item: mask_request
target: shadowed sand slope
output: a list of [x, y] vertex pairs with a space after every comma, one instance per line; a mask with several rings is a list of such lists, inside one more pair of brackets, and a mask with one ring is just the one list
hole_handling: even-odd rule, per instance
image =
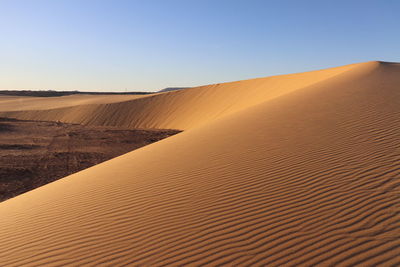
[[[94, 125], [137, 128], [179, 129], [184, 130], [192, 128], [229, 114], [236, 112], [290, 92], [333, 77], [354, 68], [357, 64], [311, 72], [277, 76], [198, 87], [153, 95], [148, 95], [129, 101], [113, 101], [119, 103], [86, 105], [74, 105], [74, 107], [54, 109], [49, 107], [45, 110], [31, 111], [30, 107], [18, 107], [25, 111], [0, 113], [0, 116], [4, 116], [22, 119], [56, 121]], [[1, 110], [6, 111], [5, 107]]]
[[85, 264], [114, 266], [129, 264], [141, 266], [187, 265], [276, 266], [392, 266], [400, 264], [400, 201], [399, 197], [400, 153], [400, 67], [394, 64], [372, 62], [360, 65], [338, 76], [276, 98], [195, 128], [93, 167], [0, 204], [0, 241], [0, 266]]

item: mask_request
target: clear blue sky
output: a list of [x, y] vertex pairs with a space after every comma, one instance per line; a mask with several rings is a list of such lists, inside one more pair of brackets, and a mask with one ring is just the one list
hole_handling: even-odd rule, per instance
[[0, 89], [36, 89], [108, 91], [149, 91], [171, 86], [191, 86], [297, 72], [372, 60], [400, 61], [400, 1], [396, 0], [246, 0], [42, 0], [0, 0]]

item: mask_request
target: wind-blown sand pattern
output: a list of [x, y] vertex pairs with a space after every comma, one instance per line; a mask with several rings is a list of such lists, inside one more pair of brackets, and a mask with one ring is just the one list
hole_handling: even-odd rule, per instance
[[[66, 109], [50, 110], [48, 119], [80, 120], [80, 116], [87, 116], [78, 122], [103, 124], [118, 123], [132, 126], [173, 128], [189, 130], [151, 145], [139, 149], [6, 201], [0, 204], [0, 266], [43, 265], [100, 265], [117, 266], [129, 264], [136, 266], [226, 265], [233, 266], [395, 266], [400, 264], [400, 107], [400, 64], [369, 62], [320, 71], [187, 89], [114, 104], [68, 107], [69, 112], [78, 112], [67, 117]], [[37, 111], [20, 111], [9, 116], [43, 119], [46, 113]], [[130, 106], [140, 114], [128, 110], [123, 114], [117, 113]], [[106, 109], [116, 110], [106, 117]], [[88, 110], [94, 113], [89, 120]]]

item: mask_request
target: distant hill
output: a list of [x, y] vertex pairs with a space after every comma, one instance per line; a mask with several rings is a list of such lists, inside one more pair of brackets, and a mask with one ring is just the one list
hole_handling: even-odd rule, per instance
[[160, 92], [166, 92], [180, 90], [189, 88], [191, 87], [169, 87], [165, 88], [159, 91]]
[[45, 97], [52, 97], [63, 96], [80, 94], [99, 95], [141, 95], [150, 94], [154, 92], [92, 92], [70, 91], [66, 91], [44, 90], [0, 90], [0, 95], [19, 96], [24, 96]]

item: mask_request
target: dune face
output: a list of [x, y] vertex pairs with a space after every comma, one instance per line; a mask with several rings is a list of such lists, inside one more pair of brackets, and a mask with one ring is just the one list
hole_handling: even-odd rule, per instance
[[148, 96], [146, 95], [79, 95], [72, 95], [57, 97], [32, 97], [10, 96], [6, 96], [0, 95], [0, 111], [9, 111], [32, 110], [47, 110], [51, 109], [67, 107], [83, 105], [87, 104], [100, 104], [117, 102], [130, 100]]
[[[10, 112], [0, 112], [0, 116], [21, 119], [36, 120], [59, 121], [70, 123], [76, 123], [92, 125], [140, 128], [174, 129], [185, 130], [193, 128], [229, 114], [239, 111], [298, 89], [318, 83], [351, 69], [356, 65], [347, 66], [312, 72], [269, 77], [228, 83], [203, 86], [165, 93], [141, 96], [129, 96], [137, 98], [130, 101], [121, 100], [124, 96], [117, 98], [106, 96], [106, 99], [117, 99], [116, 103], [109, 102], [87, 105], [74, 105], [74, 107], [56, 108], [47, 104], [43, 106], [42, 110], [32, 111], [34, 108], [24, 105], [14, 109]], [[11, 111], [3, 107], [2, 111]]]
[[[188, 265], [273, 266], [395, 266], [400, 264], [400, 200], [398, 191], [400, 170], [400, 65], [393, 63], [370, 62], [320, 71], [188, 89], [130, 101], [97, 106], [100, 110], [112, 107], [143, 105], [147, 118], [118, 121], [118, 114], [109, 114], [120, 124], [162, 126], [189, 130], [80, 172], [7, 201], [0, 204], [0, 241], [0, 265], [10, 266], [33, 265], [86, 265], [183, 266]], [[219, 99], [222, 107], [218, 114], [212, 115], [204, 103], [204, 109], [199, 109], [202, 97], [210, 99], [209, 109], [216, 111]], [[41, 116], [46, 113], [20, 111], [12, 116]], [[192, 110], [183, 101], [189, 101], [197, 112], [177, 114], [178, 110]], [[86, 120], [87, 123], [109, 123], [106, 118]], [[159, 121], [148, 115], [163, 110]], [[64, 111], [56, 110], [53, 115], [61, 116]], [[147, 107], [142, 101], [154, 105]]]

